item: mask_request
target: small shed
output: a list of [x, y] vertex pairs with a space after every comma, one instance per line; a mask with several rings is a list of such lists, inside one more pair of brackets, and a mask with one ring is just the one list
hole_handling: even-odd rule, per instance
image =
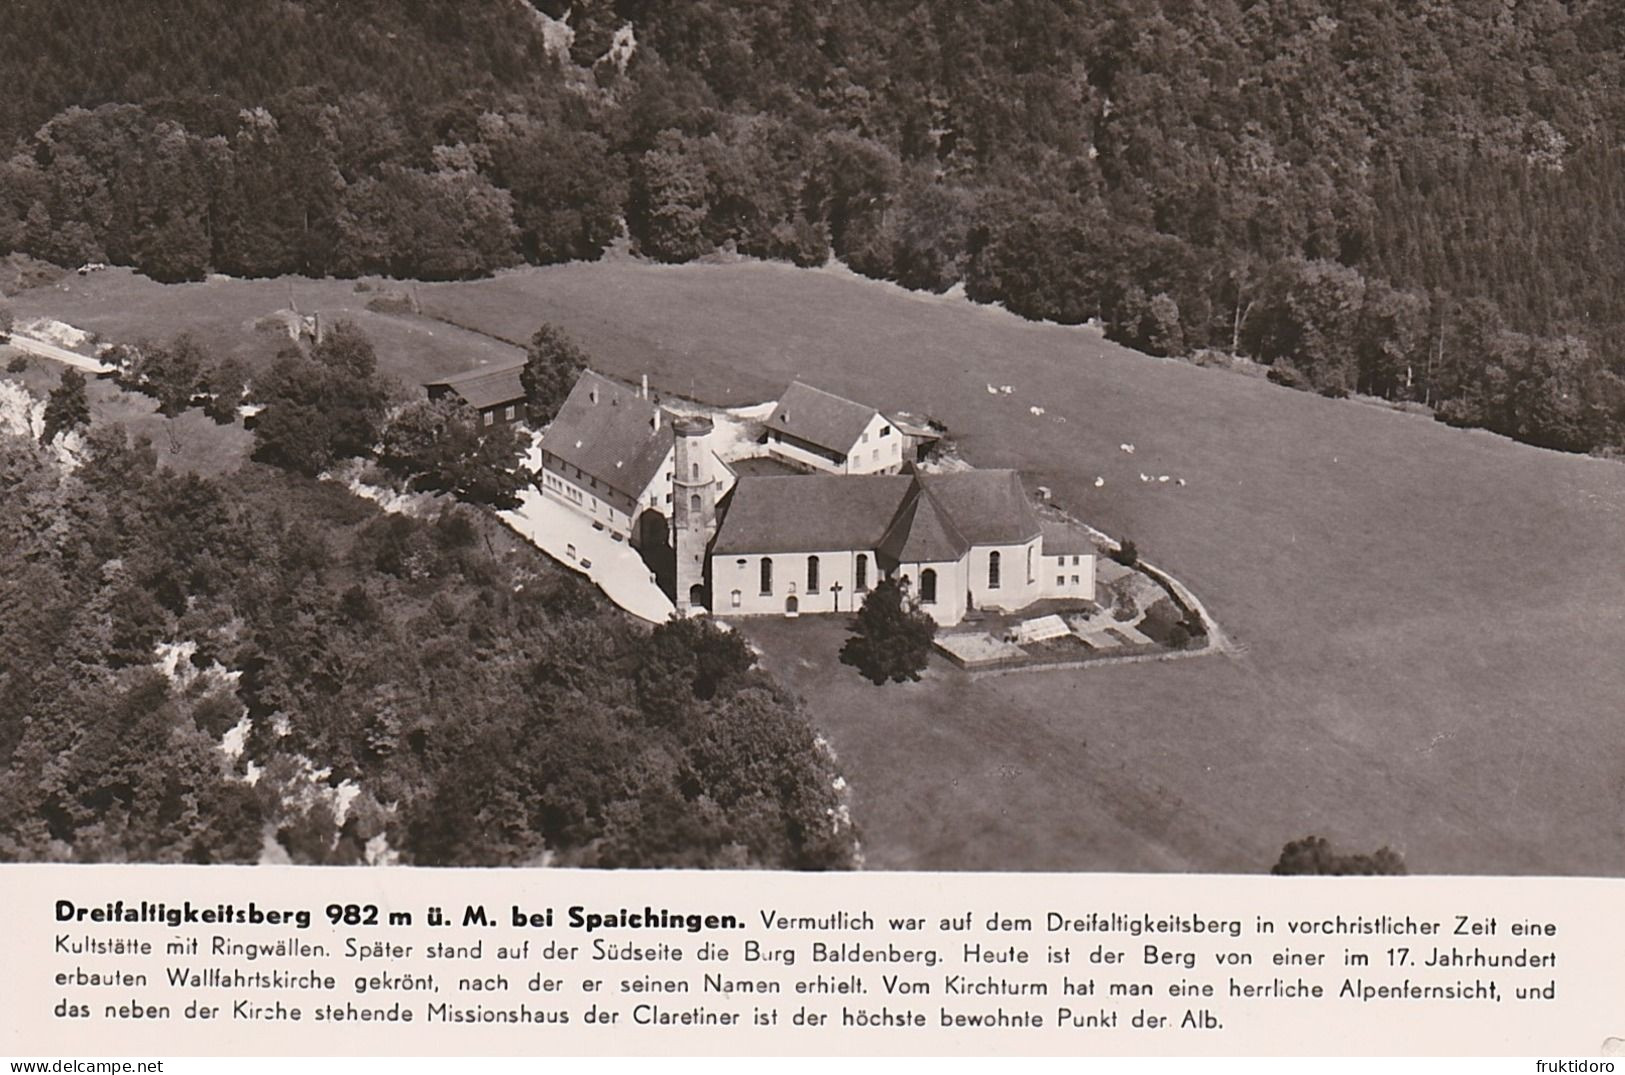
[[526, 396], [520, 376], [523, 367], [521, 363], [497, 368], [481, 367], [424, 383], [429, 397], [433, 401], [452, 394], [480, 413], [483, 426], [514, 422], [527, 415]]
[[898, 412], [888, 416], [908, 445], [914, 462], [924, 462], [941, 442], [946, 433], [946, 427], [932, 419], [922, 419], [904, 412]]

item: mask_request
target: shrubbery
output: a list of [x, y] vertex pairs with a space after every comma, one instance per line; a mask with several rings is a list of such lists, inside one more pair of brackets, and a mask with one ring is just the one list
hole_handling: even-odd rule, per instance
[[1324, 837], [1310, 836], [1285, 845], [1277, 862], [1270, 871], [1274, 875], [1404, 875], [1407, 871], [1403, 858], [1396, 852], [1386, 846], [1371, 854], [1347, 854], [1334, 852]]

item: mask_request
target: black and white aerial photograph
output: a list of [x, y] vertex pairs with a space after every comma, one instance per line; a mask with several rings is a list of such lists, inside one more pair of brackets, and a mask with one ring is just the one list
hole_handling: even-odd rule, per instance
[[0, 105], [0, 862], [1252, 874], [1625, 875], [1625, 6], [1610, 0], [425, 0], [4, 0]]

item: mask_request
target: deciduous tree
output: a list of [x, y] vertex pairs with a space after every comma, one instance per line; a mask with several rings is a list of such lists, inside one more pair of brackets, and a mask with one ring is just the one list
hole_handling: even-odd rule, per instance
[[41, 443], [48, 444], [60, 434], [89, 424], [91, 416], [86, 390], [86, 382], [82, 373], [74, 367], [68, 367], [63, 371], [59, 384], [49, 393], [43, 417], [43, 427], [40, 438]]
[[884, 581], [869, 593], [853, 622], [852, 633], [843, 646], [840, 655], [841, 662], [855, 667], [874, 684], [917, 680], [928, 663], [937, 626], [934, 619], [916, 607], [898, 580], [894, 578]]
[[588, 365], [587, 355], [563, 329], [545, 322], [533, 336], [527, 348], [527, 360], [521, 372], [521, 382], [527, 397], [528, 412], [531, 420], [539, 424], [550, 422], [563, 404], [579, 375]]

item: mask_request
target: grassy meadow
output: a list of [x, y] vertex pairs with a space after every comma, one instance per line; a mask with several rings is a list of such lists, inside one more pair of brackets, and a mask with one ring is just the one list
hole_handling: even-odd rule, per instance
[[367, 306], [386, 292], [404, 293], [414, 285], [368, 280], [360, 292], [354, 280], [290, 278], [249, 280], [215, 277], [203, 282], [166, 285], [116, 267], [84, 276], [70, 273], [50, 285], [27, 290], [7, 300], [20, 320], [49, 316], [110, 340], [166, 342], [183, 330], [191, 332], [213, 355], [235, 355], [252, 366], [267, 361], [292, 341], [286, 331], [260, 325], [264, 318], [293, 309], [304, 315], [319, 313], [326, 321], [353, 320], [373, 340], [390, 373], [411, 391], [430, 377], [493, 363], [505, 364], [522, 359], [522, 351], [500, 342], [416, 315], [378, 312]]
[[[355, 314], [402, 382], [519, 353], [481, 333], [523, 340], [544, 319], [565, 326], [607, 372], [730, 406], [774, 397], [793, 376], [883, 407], [945, 420], [968, 459], [982, 466], [1018, 466], [1088, 523], [1137, 543], [1144, 557], [1189, 584], [1242, 650], [1241, 655], [970, 680], [939, 661], [921, 683], [874, 688], [833, 660], [844, 630], [836, 621], [750, 624], [772, 667], [802, 693], [843, 762], [871, 868], [1266, 871], [1286, 841], [1316, 832], [1351, 852], [1391, 845], [1420, 873], [1625, 875], [1625, 465], [1526, 447], [1486, 433], [1448, 429], [1421, 416], [1294, 392], [1260, 380], [1128, 352], [1087, 329], [1028, 323], [996, 310], [822, 271], [753, 263], [659, 266], [624, 260], [515, 271], [485, 281], [417, 286], [423, 310], [480, 330], [474, 333], [422, 317], [372, 313], [350, 282], [294, 281], [300, 310]], [[222, 281], [168, 288], [109, 272], [25, 293], [12, 301], [20, 317], [47, 314], [103, 334], [166, 337], [182, 326], [242, 348], [256, 318], [288, 304], [288, 281]]]

